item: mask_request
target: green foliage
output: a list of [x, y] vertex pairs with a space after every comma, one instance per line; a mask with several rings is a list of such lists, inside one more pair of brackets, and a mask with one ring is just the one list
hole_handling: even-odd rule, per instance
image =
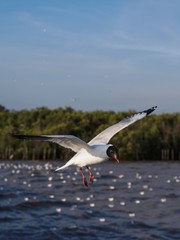
[[[55, 144], [44, 142], [20, 141], [13, 138], [8, 134], [12, 132], [26, 134], [70, 134], [75, 135], [85, 141], [89, 141], [100, 132], [109, 126], [119, 121], [125, 117], [131, 115], [134, 111], [124, 112], [102, 111], [87, 112], [77, 111], [69, 107], [65, 108], [59, 108], [51, 110], [45, 107], [37, 108], [32, 110], [10, 111], [0, 104], [0, 159], [58, 159], [67, 160], [74, 154], [69, 150]], [[125, 160], [180, 160], [180, 113], [172, 114], [151, 115], [121, 131], [110, 140], [119, 150], [120, 159]]]

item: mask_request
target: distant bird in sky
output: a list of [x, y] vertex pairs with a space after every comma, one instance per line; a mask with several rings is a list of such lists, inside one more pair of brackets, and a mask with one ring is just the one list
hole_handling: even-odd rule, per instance
[[113, 157], [118, 163], [119, 161], [117, 155], [117, 151], [116, 147], [111, 144], [108, 144], [110, 140], [116, 133], [148, 115], [154, 111], [158, 107], [156, 106], [149, 109], [142, 111], [130, 116], [123, 119], [119, 122], [109, 127], [97, 135], [91, 141], [87, 143], [75, 136], [71, 135], [30, 135], [18, 134], [12, 133], [11, 135], [16, 138], [20, 139], [37, 140], [47, 141], [56, 143], [66, 148], [70, 148], [72, 150], [77, 153], [65, 164], [55, 170], [58, 171], [68, 167], [72, 165], [78, 166], [83, 179], [84, 186], [88, 186], [87, 181], [82, 169], [84, 167], [86, 167], [89, 173], [89, 179], [90, 183], [93, 183], [93, 175], [89, 167], [89, 165], [100, 163], [105, 161]]

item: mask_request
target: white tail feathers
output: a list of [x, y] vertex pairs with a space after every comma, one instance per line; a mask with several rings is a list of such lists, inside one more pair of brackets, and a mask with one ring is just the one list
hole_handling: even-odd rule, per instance
[[73, 164], [69, 162], [66, 163], [66, 164], [61, 167], [58, 168], [54, 171], [58, 171], [66, 168], [71, 165]]

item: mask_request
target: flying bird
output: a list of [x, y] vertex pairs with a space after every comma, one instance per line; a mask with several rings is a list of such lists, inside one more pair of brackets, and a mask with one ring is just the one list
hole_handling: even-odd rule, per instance
[[89, 165], [100, 163], [105, 161], [113, 157], [118, 163], [119, 161], [117, 154], [117, 150], [116, 147], [109, 143], [110, 139], [118, 132], [132, 124], [148, 115], [154, 111], [158, 107], [156, 106], [137, 113], [123, 119], [119, 122], [109, 127], [100, 133], [87, 143], [79, 138], [75, 136], [71, 135], [30, 135], [18, 134], [12, 133], [11, 135], [16, 138], [21, 139], [36, 140], [53, 142], [70, 149], [76, 153], [66, 164], [56, 169], [58, 171], [66, 168], [72, 165], [79, 167], [80, 172], [82, 176], [84, 186], [88, 186], [87, 181], [82, 169], [86, 167], [89, 173], [89, 179], [90, 183], [93, 183], [93, 174], [90, 169]]

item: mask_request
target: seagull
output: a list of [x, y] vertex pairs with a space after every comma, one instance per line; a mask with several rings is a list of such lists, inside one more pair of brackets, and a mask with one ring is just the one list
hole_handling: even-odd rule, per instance
[[90, 183], [93, 183], [93, 174], [90, 169], [89, 165], [97, 164], [106, 161], [111, 158], [114, 158], [118, 163], [119, 161], [117, 154], [117, 148], [109, 143], [110, 139], [118, 132], [132, 124], [148, 115], [154, 111], [158, 107], [156, 106], [137, 113], [123, 119], [117, 123], [107, 128], [101, 132], [91, 140], [87, 143], [79, 138], [75, 136], [71, 135], [28, 135], [12, 133], [11, 135], [16, 138], [20, 139], [24, 139], [40, 141], [47, 141], [59, 144], [61, 146], [70, 149], [76, 153], [66, 164], [56, 169], [58, 171], [66, 168], [72, 165], [79, 167], [79, 170], [82, 176], [84, 186], [88, 186], [87, 181], [82, 169], [86, 167], [89, 173], [89, 179]]

